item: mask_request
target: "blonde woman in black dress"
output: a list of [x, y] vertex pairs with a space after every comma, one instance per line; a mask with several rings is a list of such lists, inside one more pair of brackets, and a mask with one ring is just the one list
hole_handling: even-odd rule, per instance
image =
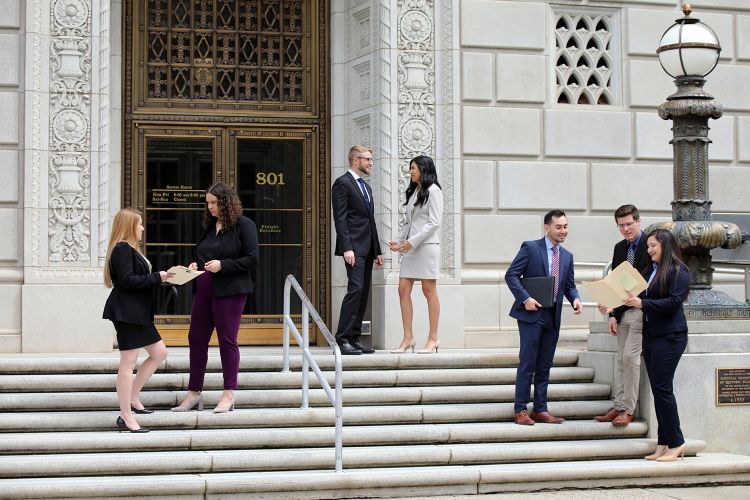
[[416, 352], [423, 354], [436, 353], [440, 343], [438, 336], [438, 323], [440, 312], [440, 304], [436, 287], [437, 280], [440, 276], [440, 229], [443, 212], [443, 193], [437, 178], [436, 168], [432, 159], [427, 156], [417, 156], [410, 163], [410, 183], [406, 191], [406, 217], [399, 227], [398, 241], [389, 242], [391, 251], [402, 253], [398, 287], [404, 335], [401, 345], [392, 353], [403, 353], [410, 349], [413, 353], [416, 342], [412, 332], [413, 306], [411, 297], [414, 281], [421, 280], [422, 291], [427, 301], [429, 320], [429, 335], [424, 348]]
[[[137, 433], [149, 432], [138, 424], [133, 414], [148, 414], [154, 412], [145, 408], [140, 401], [140, 391], [167, 355], [167, 349], [153, 323], [154, 312], [152, 300], [153, 290], [174, 275], [164, 271], [152, 272], [150, 262], [141, 254], [138, 245], [144, 230], [140, 212], [127, 208], [119, 211], [114, 219], [104, 269], [104, 281], [106, 286], [113, 289], [106, 302], [103, 317], [112, 321], [116, 330], [120, 357], [116, 386], [121, 413], [116, 422], [119, 430]], [[134, 379], [133, 374], [139, 351], [143, 346], [149, 356], [140, 366]]]

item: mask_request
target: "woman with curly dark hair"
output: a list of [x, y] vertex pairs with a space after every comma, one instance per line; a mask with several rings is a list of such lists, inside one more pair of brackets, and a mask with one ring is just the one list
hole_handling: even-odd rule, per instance
[[190, 269], [206, 271], [197, 278], [188, 337], [190, 353], [190, 376], [187, 395], [179, 406], [171, 409], [177, 412], [188, 411], [196, 407], [201, 411], [203, 406], [202, 392], [208, 356], [208, 347], [212, 332], [216, 328], [224, 378], [223, 393], [214, 410], [215, 413], [225, 413], [234, 410], [233, 392], [237, 386], [240, 356], [237, 340], [242, 313], [249, 293], [253, 291], [251, 273], [258, 261], [258, 237], [255, 223], [243, 215], [239, 197], [231, 187], [223, 183], [217, 183], [208, 188], [206, 195], [206, 209], [204, 213], [204, 231], [196, 247], [196, 261], [190, 264]]

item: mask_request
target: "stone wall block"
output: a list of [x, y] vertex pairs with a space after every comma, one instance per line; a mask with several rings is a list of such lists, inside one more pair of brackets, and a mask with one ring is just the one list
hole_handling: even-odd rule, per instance
[[654, 165], [594, 163], [591, 167], [591, 209], [613, 211], [622, 204], [633, 203], [641, 210], [660, 210], [669, 211], [673, 195], [672, 164]]
[[588, 207], [587, 180], [587, 166], [583, 163], [527, 162], [501, 162], [499, 166], [498, 183], [498, 205], [500, 209], [533, 209], [545, 211], [554, 208], [578, 210], [584, 210]]
[[[656, 49], [663, 33], [679, 18], [683, 17], [679, 11], [674, 10], [633, 8], [627, 10], [627, 38], [626, 43], [627, 53], [631, 55], [639, 55], [656, 56]], [[732, 59], [734, 55], [734, 33], [732, 16], [728, 14], [707, 13], [696, 9], [692, 17], [696, 17], [709, 26], [716, 32], [722, 48], [721, 59]]]
[[487, 101], [491, 101], [493, 96], [492, 65], [492, 54], [488, 53], [470, 52], [462, 52], [462, 97], [464, 100]]
[[750, 111], [750, 100], [748, 97], [748, 92], [747, 85], [750, 80], [750, 65], [739, 65], [719, 64], [713, 72], [706, 77], [707, 82], [705, 86], [705, 90], [723, 105], [725, 111], [737, 111], [746, 112]]
[[511, 155], [536, 156], [540, 153], [540, 110], [479, 107], [464, 106], [462, 115], [463, 149], [465, 154], [488, 154]]
[[492, 264], [509, 263], [514, 257], [523, 241], [541, 237], [543, 224], [543, 215], [465, 215], [464, 220], [464, 262], [468, 264]]
[[673, 147], [669, 142], [672, 138], [672, 132], [671, 130], [672, 122], [660, 118], [655, 109], [654, 111], [642, 113], [636, 113], [636, 156], [640, 159], [671, 159], [673, 155]]
[[18, 144], [19, 140], [19, 95], [15, 92], [0, 92], [0, 114], [3, 118], [3, 125], [0, 129], [0, 144]]
[[494, 184], [494, 162], [490, 161], [481, 161], [465, 160], [463, 163], [463, 206], [467, 209], [494, 209], [494, 192], [493, 188]]
[[542, 28], [547, 25], [546, 6], [542, 3], [474, 0], [464, 0], [461, 4], [461, 46], [529, 49], [544, 50], [546, 46], [546, 30]]
[[500, 323], [500, 315], [505, 312], [499, 309], [500, 301], [500, 290], [496, 283], [481, 285], [463, 285], [465, 301], [464, 306], [464, 315], [466, 319], [466, 328], [477, 327], [493, 327], [498, 328]]
[[653, 107], [658, 107], [661, 103], [665, 102], [667, 97], [675, 92], [676, 88], [671, 77], [664, 72], [657, 59], [651, 61], [639, 61], [634, 60], [628, 61], [626, 66], [629, 70], [625, 80], [629, 82], [630, 106]]
[[19, 156], [18, 151], [12, 150], [0, 150], [0, 179], [3, 179], [0, 183], [0, 203], [11, 203], [18, 202], [19, 198], [18, 188], [19, 176]]
[[739, 161], [750, 162], [750, 116], [741, 116], [737, 118], [738, 122], [739, 157]]
[[735, 19], [737, 27], [737, 59], [742, 60], [750, 60], [750, 15], [738, 15]]
[[[569, 234], [562, 245], [574, 254], [574, 260], [578, 262], [607, 262], [611, 259], [613, 245], [622, 238], [611, 215], [603, 216], [577, 216], [568, 214]], [[577, 285], [582, 289], [582, 285]]]
[[750, 186], [750, 169], [727, 166], [710, 166], [710, 195], [713, 202], [712, 210], [716, 212], [750, 212], [750, 198], [748, 195], [748, 186]]
[[0, 34], [0, 68], [3, 68], [0, 72], [0, 85], [17, 86], [20, 80], [20, 36], [13, 34]]
[[14, 208], [5, 208], [0, 210], [0, 227], [5, 228], [3, 232], [3, 236], [0, 240], [0, 261], [15, 261], [19, 260], [19, 221], [19, 210]]
[[21, 13], [20, 9], [22, 2], [18, 0], [0, 0], [0, 28], [20, 28]]
[[533, 102], [541, 103], [545, 102], [547, 83], [546, 70], [547, 58], [540, 55], [528, 55], [496, 54], [496, 75], [497, 101], [504, 101]]
[[586, 111], [562, 109], [548, 109], [544, 111], [545, 154], [550, 156], [573, 157], [627, 158], [631, 156], [631, 147], [632, 137], [630, 113], [601, 110], [591, 111]]

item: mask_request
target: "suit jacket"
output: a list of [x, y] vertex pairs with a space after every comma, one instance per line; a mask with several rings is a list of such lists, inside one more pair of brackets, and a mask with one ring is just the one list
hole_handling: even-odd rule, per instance
[[[221, 264], [221, 270], [213, 275], [213, 284], [214, 294], [219, 297], [252, 293], [253, 289], [251, 274], [258, 262], [258, 238], [256, 224], [246, 216], [241, 216], [235, 225], [224, 234], [217, 255], [212, 256], [212, 260], [219, 260]], [[211, 224], [204, 232], [199, 240], [198, 244], [205, 239], [209, 231], [216, 231], [216, 224]], [[199, 269], [203, 269], [205, 264], [196, 255], [196, 259]]]
[[[341, 256], [346, 251], [354, 250], [355, 256], [372, 257], [382, 254], [373, 211], [368, 208], [358, 183], [351, 174], [348, 172], [336, 179], [332, 187], [332, 202], [334, 223], [337, 235], [335, 249], [335, 255]], [[372, 189], [365, 181], [367, 191], [373, 207]]]
[[102, 318], [138, 325], [147, 325], [153, 322], [154, 315], [153, 302], [153, 290], [161, 286], [161, 278], [159, 272], [150, 272], [147, 262], [135, 249], [125, 242], [120, 242], [113, 248], [109, 262], [113, 288], [106, 302]]
[[690, 274], [688, 268], [683, 265], [679, 269], [671, 270], [668, 276], [667, 285], [665, 293], [660, 292], [653, 281], [651, 286], [640, 295], [642, 302], [642, 308], [644, 315], [644, 335], [648, 335], [653, 337], [666, 335], [670, 333], [686, 333], [688, 329], [683, 307], [683, 298], [688, 292], [690, 281]]
[[[642, 275], [644, 275], [647, 280], [652, 270], [652, 261], [647, 252], [647, 234], [642, 234], [635, 252], [635, 258], [632, 266]], [[615, 245], [612, 260], [612, 270], [623, 262], [627, 260], [627, 240], [623, 239]], [[631, 307], [623, 305], [614, 309], [610, 314], [619, 322], [624, 312]]]
[[[538, 320], [542, 310], [541, 308], [535, 311], [527, 311], [524, 306], [524, 301], [531, 297], [521, 284], [521, 277], [536, 277], [549, 276], [548, 267], [548, 259], [545, 238], [539, 240], [525, 241], [505, 274], [505, 281], [516, 299], [510, 311], [509, 315], [519, 321], [533, 323]], [[564, 295], [571, 304], [579, 295], [575, 284], [573, 255], [558, 244], [560, 259], [560, 281], [558, 294], [555, 298], [555, 326], [559, 328], [562, 309], [562, 300]]]
[[406, 206], [406, 218], [399, 223], [398, 241], [403, 241], [408, 240], [414, 249], [424, 243], [440, 243], [440, 234], [438, 230], [441, 224], [443, 212], [443, 194], [441, 189], [434, 184], [429, 187], [429, 196], [426, 202], [419, 207], [415, 207], [414, 203], [416, 200], [417, 192], [415, 191], [410, 198]]

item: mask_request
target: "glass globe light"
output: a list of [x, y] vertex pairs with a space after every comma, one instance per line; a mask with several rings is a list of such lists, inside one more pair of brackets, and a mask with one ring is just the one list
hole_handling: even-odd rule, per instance
[[674, 78], [685, 76], [705, 77], [716, 67], [721, 49], [718, 38], [711, 28], [696, 18], [689, 18], [692, 9], [689, 3], [682, 7], [685, 17], [678, 20], [664, 32], [661, 38], [657, 52], [661, 65], [665, 72]]

